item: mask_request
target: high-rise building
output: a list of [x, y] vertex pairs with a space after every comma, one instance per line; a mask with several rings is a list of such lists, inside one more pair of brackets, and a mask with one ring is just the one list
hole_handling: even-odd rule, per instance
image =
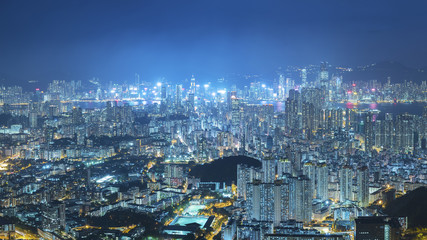
[[413, 150], [414, 146], [414, 115], [413, 115], [406, 113], [405, 114], [401, 114], [396, 117], [396, 137], [395, 144], [397, 149]]
[[352, 168], [349, 166], [344, 166], [340, 171], [340, 198], [340, 202], [344, 202], [350, 200], [351, 202], [352, 198], [352, 177], [353, 173], [352, 172]]
[[183, 85], [179, 84], [177, 86], [176, 84], [175, 99], [175, 105], [177, 110], [181, 109], [182, 97], [182, 86]]
[[84, 121], [82, 114], [82, 109], [80, 108], [74, 107], [72, 110], [72, 124], [74, 125], [78, 125], [83, 123]]
[[188, 111], [189, 113], [193, 113], [195, 110], [195, 98], [194, 93], [189, 93], [188, 96]]
[[238, 132], [238, 130], [240, 126], [240, 99], [237, 98], [233, 96], [232, 95], [231, 99], [232, 106], [231, 121], [234, 133]]
[[278, 179], [281, 179], [284, 174], [291, 174], [292, 172], [292, 166], [291, 162], [287, 159], [279, 159], [277, 163], [277, 171]]
[[307, 87], [307, 69], [303, 68], [305, 69], [301, 69], [301, 75], [302, 83], [302, 87]]
[[262, 184], [260, 180], [256, 180], [251, 183], [247, 183], [247, 206], [248, 218], [252, 220], [252, 219], [257, 220], [261, 220], [261, 191], [261, 186]]
[[367, 207], [369, 204], [369, 169], [365, 166], [357, 169], [357, 198], [358, 202], [361, 207]]
[[278, 93], [278, 97], [280, 100], [284, 100], [287, 93], [285, 93], [285, 78], [283, 74], [280, 74], [279, 77]]
[[374, 128], [373, 130], [374, 115], [371, 113], [373, 112], [368, 112], [365, 119], [364, 129], [365, 133], [365, 151], [369, 153], [370, 153], [374, 144]]
[[272, 183], [275, 181], [276, 175], [275, 169], [276, 167], [276, 161], [270, 157], [267, 157], [261, 160], [262, 166], [262, 175], [263, 173], [262, 181], [265, 183]]
[[29, 119], [30, 127], [33, 128], [37, 128], [38, 124], [38, 115], [36, 111], [32, 110], [33, 111], [30, 111], [29, 115]]
[[42, 225], [44, 230], [53, 231], [61, 229], [65, 229], [66, 224], [65, 217], [65, 204], [62, 202], [57, 201], [53, 201], [43, 207], [42, 216]]
[[302, 221], [307, 223], [311, 221], [312, 219], [312, 199], [313, 201], [312, 182], [307, 176], [301, 175], [296, 179], [295, 184], [295, 199], [294, 203], [295, 213], [295, 219], [298, 221]]
[[311, 187], [312, 187], [313, 197], [317, 197], [315, 195], [315, 190], [316, 172], [316, 165], [311, 162], [305, 162], [303, 166], [303, 175], [307, 176], [312, 182]]
[[276, 180], [274, 184], [274, 225], [277, 226], [279, 225], [281, 221], [285, 221], [289, 219], [289, 206], [290, 188], [289, 181], [288, 179], [284, 179], [282, 180]]
[[255, 180], [260, 180], [261, 178], [260, 170], [258, 168], [252, 167], [248, 167], [247, 165], [239, 164], [237, 166], [237, 195], [239, 198], [243, 198], [245, 201], [247, 198], [247, 183], [251, 183]]
[[163, 112], [167, 110], [168, 100], [168, 96], [167, 87], [168, 87], [167, 83], [163, 82], [162, 84], [161, 82], [161, 103], [160, 108], [162, 112]]
[[192, 75], [190, 84], [190, 92], [194, 94], [196, 93], [196, 86], [195, 79], [194, 75]]
[[320, 85], [320, 86], [324, 86], [329, 87], [327, 86], [328, 84], [329, 75], [328, 70], [328, 63], [326, 62], [321, 62], [320, 69], [319, 77]]
[[316, 197], [321, 200], [326, 200], [329, 198], [328, 189], [328, 179], [329, 175], [328, 171], [328, 167], [326, 163], [321, 163], [317, 165], [317, 176], [316, 192]]

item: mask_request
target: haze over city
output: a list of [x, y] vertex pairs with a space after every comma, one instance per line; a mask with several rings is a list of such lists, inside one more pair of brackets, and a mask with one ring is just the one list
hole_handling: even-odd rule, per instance
[[271, 78], [278, 67], [307, 65], [327, 61], [337, 65], [354, 67], [384, 61], [397, 61], [409, 67], [420, 68], [427, 66], [425, 43], [427, 39], [425, 13], [426, 1], [411, 1], [407, 3], [396, 1], [351, 2], [345, 1], [248, 1], [129, 1], [125, 3], [116, 1], [103, 1], [101, 5], [96, 1], [2, 1], [0, 11], [0, 25], [3, 36], [0, 40], [0, 76], [6, 81], [24, 83], [30, 80], [40, 81], [44, 86], [53, 79], [76, 80], [85, 80], [95, 77], [105, 81], [131, 81], [135, 72], [141, 74], [144, 80], [151, 81], [164, 77], [170, 81], [179, 82], [194, 74], [208, 81], [224, 76], [229, 73], [252, 74], [261, 74]]

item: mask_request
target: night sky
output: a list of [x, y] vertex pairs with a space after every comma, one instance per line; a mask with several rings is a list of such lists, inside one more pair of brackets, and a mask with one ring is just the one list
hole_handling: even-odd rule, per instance
[[213, 0], [181, 1], [177, 0], [127, 1], [11, 1], [2, 0], [0, 4], [0, 84], [10, 81], [23, 84], [29, 80], [36, 80], [46, 83], [54, 79], [81, 80], [97, 77], [104, 81], [133, 81], [135, 73], [139, 73], [145, 81], [157, 81], [161, 76], [172, 82], [180, 81], [195, 73], [199, 79], [212, 81], [228, 73], [253, 73], [266, 74], [273, 73], [279, 66], [315, 64], [325, 60], [333, 64], [354, 66], [389, 60], [397, 61], [411, 67], [427, 67], [427, 1], [344, 1], [299, 0], [295, 1], [223, 1]]

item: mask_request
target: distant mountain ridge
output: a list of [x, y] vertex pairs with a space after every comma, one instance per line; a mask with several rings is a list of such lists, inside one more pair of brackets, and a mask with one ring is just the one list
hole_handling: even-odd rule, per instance
[[423, 81], [427, 81], [427, 67], [417, 69], [408, 67], [398, 62], [392, 61], [386, 61], [372, 64], [366, 66], [354, 68], [352, 72], [345, 72], [343, 75], [343, 81], [346, 82], [365, 81], [376, 80], [382, 83], [386, 83], [389, 76], [391, 83], [398, 83], [406, 81], [411, 81], [419, 84]]

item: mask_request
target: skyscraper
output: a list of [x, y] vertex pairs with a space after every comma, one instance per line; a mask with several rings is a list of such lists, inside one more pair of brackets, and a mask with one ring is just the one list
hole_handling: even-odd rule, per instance
[[260, 173], [259, 168], [251, 167], [246, 166], [248, 165], [238, 164], [237, 167], [237, 195], [239, 198], [243, 198], [245, 201], [247, 198], [247, 184], [251, 183], [255, 180], [260, 180]]
[[367, 207], [369, 204], [369, 169], [365, 166], [357, 169], [357, 199], [361, 207]]
[[301, 69], [301, 75], [302, 83], [302, 87], [307, 87], [307, 69], [303, 68], [305, 69]]
[[265, 157], [265, 158], [261, 160], [262, 164], [262, 172], [263, 176], [262, 179], [264, 183], [273, 183], [275, 180], [276, 175], [275, 170], [276, 166], [275, 165], [275, 160], [270, 157]]
[[321, 163], [317, 165], [317, 175], [316, 194], [318, 199], [323, 200], [323, 201], [328, 199], [329, 195], [328, 194], [328, 167], [326, 163]]
[[279, 77], [278, 93], [278, 97], [280, 100], [284, 100], [287, 93], [285, 93], [285, 78], [283, 74], [280, 74]]
[[340, 202], [344, 202], [350, 200], [351, 202], [352, 198], [352, 168], [349, 166], [344, 166], [340, 171]]
[[369, 153], [369, 155], [371, 151], [374, 144], [374, 140], [373, 123], [373, 116], [372, 112], [368, 112], [365, 119], [365, 123], [364, 127], [365, 133], [365, 151]]
[[307, 176], [312, 182], [311, 186], [312, 188], [311, 190], [313, 194], [313, 197], [315, 197], [315, 189], [316, 171], [316, 165], [315, 165], [311, 162], [305, 162], [303, 166], [303, 175]]
[[301, 175], [296, 179], [295, 198], [295, 218], [297, 221], [310, 222], [312, 219], [312, 202], [313, 198], [312, 187], [312, 183], [310, 179], [306, 176], [305, 175]]
[[289, 204], [290, 190], [289, 179], [285, 179], [281, 180], [276, 180], [274, 184], [274, 225], [277, 226], [279, 225], [281, 221], [285, 221], [289, 219]]
[[321, 62], [320, 69], [319, 78], [320, 82], [320, 86], [324, 86], [328, 87], [328, 81], [329, 77], [328, 68], [328, 63], [326, 62]]
[[183, 85], [179, 84], [177, 86], [176, 84], [175, 99], [175, 105], [177, 110], [181, 109], [182, 95], [182, 86]]

